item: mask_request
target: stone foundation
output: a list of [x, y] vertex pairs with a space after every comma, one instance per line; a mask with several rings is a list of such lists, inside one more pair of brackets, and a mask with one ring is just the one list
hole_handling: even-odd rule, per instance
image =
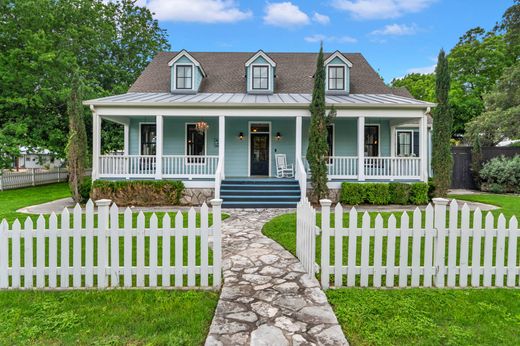
[[214, 188], [185, 188], [180, 203], [183, 205], [195, 206], [199, 206], [206, 202], [206, 204], [210, 205], [210, 201], [214, 198]]
[[[334, 204], [338, 203], [340, 199], [341, 189], [329, 189], [329, 193], [328, 200], [329, 198], [332, 202]], [[309, 188], [307, 192], [307, 197], [310, 201], [311, 190]]]

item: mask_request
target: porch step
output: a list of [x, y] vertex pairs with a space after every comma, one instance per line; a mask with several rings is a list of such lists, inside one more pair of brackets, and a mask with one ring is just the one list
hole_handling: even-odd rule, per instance
[[300, 198], [300, 190], [298, 182], [292, 179], [239, 179], [236, 178], [224, 180], [221, 185], [221, 196], [224, 208], [295, 208]]

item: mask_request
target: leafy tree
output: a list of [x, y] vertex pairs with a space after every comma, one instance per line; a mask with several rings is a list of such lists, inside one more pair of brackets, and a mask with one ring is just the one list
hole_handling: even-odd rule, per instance
[[436, 96], [437, 106], [434, 110], [433, 116], [432, 143], [432, 162], [433, 178], [435, 189], [435, 195], [445, 197], [450, 186], [453, 162], [450, 143], [453, 118], [449, 104], [450, 76], [448, 68], [448, 60], [443, 49], [441, 49], [438, 58], [436, 69]]
[[435, 102], [435, 76], [433, 73], [429, 74], [411, 73], [402, 78], [397, 79], [393, 79], [390, 84], [393, 87], [404, 87], [411, 93], [414, 98], [425, 101], [431, 102]]
[[20, 147], [27, 133], [27, 127], [23, 124], [10, 123], [1, 128], [0, 129], [0, 176], [3, 170], [11, 168], [14, 161], [20, 154]]
[[474, 145], [476, 141], [482, 146], [493, 146], [505, 139], [520, 139], [520, 62], [518, 62], [510, 68], [505, 69], [503, 75], [498, 81], [494, 89], [484, 95], [484, 99], [486, 107], [486, 111], [471, 121], [467, 125], [467, 132], [469, 141]]
[[[67, 141], [68, 125], [67, 104], [70, 93], [70, 72], [77, 67], [83, 84], [84, 98], [93, 98], [126, 91], [153, 56], [159, 51], [169, 49], [165, 30], [161, 30], [148, 9], [137, 6], [135, 0], [104, 1], [98, 0], [0, 0], [0, 127], [11, 122], [25, 124], [28, 129], [27, 146], [47, 148], [63, 157]], [[91, 119], [88, 109], [83, 109], [87, 128], [91, 128]], [[122, 135], [117, 142], [122, 148]]]
[[80, 187], [83, 181], [85, 173], [85, 167], [87, 156], [87, 141], [85, 125], [83, 114], [82, 96], [81, 86], [78, 72], [73, 73], [69, 101], [67, 105], [67, 110], [69, 118], [69, 132], [68, 143], [66, 148], [69, 174], [69, 184], [74, 201], [79, 203], [82, 199], [80, 192]]
[[311, 104], [308, 106], [311, 113], [311, 123], [309, 131], [309, 143], [306, 156], [310, 166], [312, 187], [311, 198], [315, 201], [328, 197], [329, 191], [327, 185], [327, 156], [328, 152], [327, 133], [327, 126], [332, 122], [336, 112], [333, 106], [327, 116], [326, 112], [325, 91], [325, 72], [323, 52], [323, 46], [321, 45], [317, 61], [316, 70], [314, 76], [314, 85]]

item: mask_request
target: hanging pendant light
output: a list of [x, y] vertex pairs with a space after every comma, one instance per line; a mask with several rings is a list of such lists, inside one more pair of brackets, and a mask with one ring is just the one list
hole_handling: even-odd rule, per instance
[[204, 133], [209, 127], [208, 123], [204, 121], [200, 121], [198, 122], [197, 122], [195, 127], [197, 132], [202, 133]]

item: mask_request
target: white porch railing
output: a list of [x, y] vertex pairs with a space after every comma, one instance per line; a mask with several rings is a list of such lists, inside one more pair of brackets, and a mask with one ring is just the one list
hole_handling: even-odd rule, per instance
[[219, 159], [218, 155], [207, 155], [203, 156], [193, 155], [190, 156], [186, 155], [163, 155], [163, 176], [166, 178], [180, 178], [185, 177], [190, 178], [194, 177], [199, 178], [214, 178], [216, 171]]
[[420, 179], [421, 175], [420, 168], [420, 158], [416, 157], [365, 157], [364, 162], [364, 174], [367, 179], [400, 179], [404, 178], [413, 179]]
[[327, 165], [328, 167], [328, 175], [329, 179], [339, 178], [348, 179], [353, 179], [357, 178], [358, 172], [358, 164], [357, 157], [353, 156], [336, 156], [332, 157], [329, 157]]
[[[116, 178], [152, 178], [156, 177], [156, 156], [152, 155], [105, 155], [99, 157], [99, 177]], [[218, 156], [210, 156], [166, 155], [162, 157], [162, 177], [167, 178], [214, 178], [218, 163]]]
[[300, 188], [301, 193], [301, 197], [302, 199], [306, 197], [307, 185], [307, 174], [301, 157], [297, 155], [296, 161], [295, 174], [295, 178], [298, 180]]

